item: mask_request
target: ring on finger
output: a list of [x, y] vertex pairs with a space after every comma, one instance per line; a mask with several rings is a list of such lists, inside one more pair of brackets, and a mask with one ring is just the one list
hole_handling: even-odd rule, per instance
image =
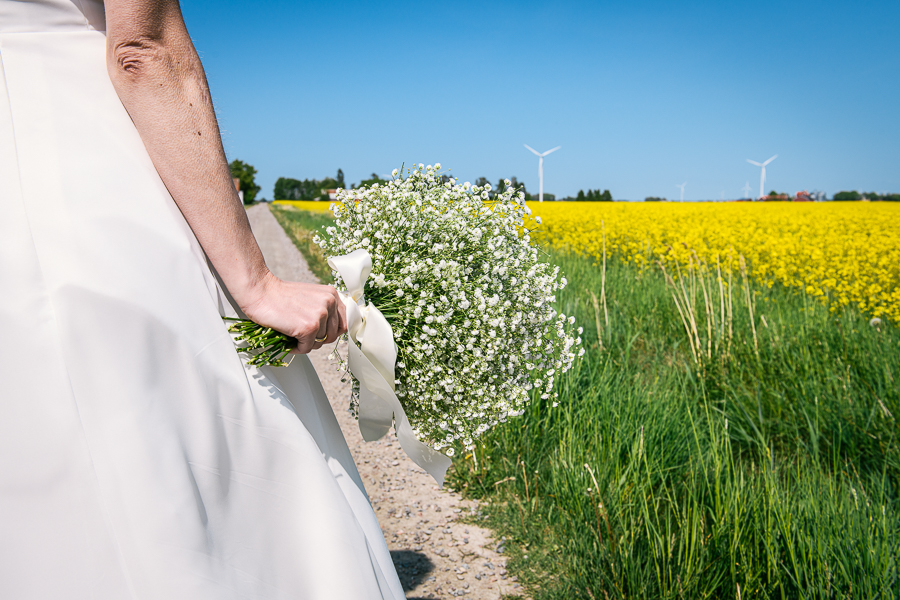
[[316, 343], [320, 343], [324, 342], [327, 338], [327, 335], [326, 337], [318, 338], [314, 338], [314, 340]]

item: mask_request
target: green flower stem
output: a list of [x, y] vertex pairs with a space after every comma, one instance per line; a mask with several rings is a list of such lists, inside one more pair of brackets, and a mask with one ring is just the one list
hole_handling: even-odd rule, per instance
[[262, 326], [246, 319], [223, 317], [224, 321], [229, 322], [228, 331], [234, 335], [235, 341], [246, 344], [237, 351], [250, 355], [248, 363], [255, 366], [269, 366], [282, 367], [288, 365], [283, 360], [294, 346], [295, 339], [269, 328]]

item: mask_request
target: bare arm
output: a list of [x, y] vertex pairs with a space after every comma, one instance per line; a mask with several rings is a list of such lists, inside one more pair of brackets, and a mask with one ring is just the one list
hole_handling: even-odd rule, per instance
[[107, 44], [107, 68], [115, 90], [132, 119], [159, 174], [210, 260], [241, 309], [254, 321], [298, 338], [298, 349], [304, 352], [321, 345], [312, 339], [326, 337], [328, 343], [345, 330], [343, 308], [334, 290], [326, 286], [283, 282], [270, 273], [250, 229], [248, 220], [234, 187], [224, 153], [204, 71], [185, 26], [177, 0], [106, 0]]

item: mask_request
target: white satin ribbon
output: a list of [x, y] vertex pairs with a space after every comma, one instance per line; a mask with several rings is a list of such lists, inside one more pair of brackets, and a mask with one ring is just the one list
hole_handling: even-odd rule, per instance
[[328, 258], [328, 265], [340, 274], [347, 288], [347, 293], [339, 293], [346, 308], [349, 338], [349, 370], [360, 383], [358, 415], [361, 434], [366, 441], [375, 441], [387, 434], [393, 423], [401, 447], [414, 462], [428, 473], [442, 486], [445, 474], [451, 463], [449, 458], [419, 441], [416, 437], [395, 392], [395, 370], [397, 351], [391, 326], [381, 312], [371, 303], [367, 305], [364, 298], [364, 286], [372, 267], [371, 257], [365, 249], [358, 249], [346, 255]]

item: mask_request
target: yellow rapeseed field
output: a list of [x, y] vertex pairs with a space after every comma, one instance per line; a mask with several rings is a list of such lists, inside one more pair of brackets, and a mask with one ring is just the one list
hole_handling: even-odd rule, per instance
[[[780, 283], [842, 306], [853, 304], [869, 315], [887, 318], [900, 324], [900, 204], [856, 202], [840, 203], [661, 203], [531, 202], [529, 207], [544, 221], [535, 232], [535, 238], [551, 247], [601, 258], [605, 232], [607, 252], [646, 268], [659, 260], [670, 266], [687, 266], [693, 255], [714, 268], [718, 259], [724, 270], [737, 269], [740, 255], [744, 257], [751, 275], [769, 285]], [[276, 201], [303, 210], [328, 212], [330, 201]]]
[[855, 305], [867, 314], [900, 323], [900, 204], [894, 203], [634, 203], [530, 202], [530, 208], [544, 220], [535, 233], [535, 238], [555, 248], [600, 258], [605, 237], [607, 252], [644, 267], [660, 260], [669, 265], [687, 265], [693, 255], [714, 268], [718, 257], [724, 269], [737, 268], [739, 255], [744, 257], [751, 275], [770, 286], [777, 282], [842, 306]]
[[277, 200], [273, 202], [274, 205], [291, 206], [300, 210], [303, 210], [319, 212], [324, 212], [328, 211], [331, 204], [329, 201], [314, 201], [292, 200]]

